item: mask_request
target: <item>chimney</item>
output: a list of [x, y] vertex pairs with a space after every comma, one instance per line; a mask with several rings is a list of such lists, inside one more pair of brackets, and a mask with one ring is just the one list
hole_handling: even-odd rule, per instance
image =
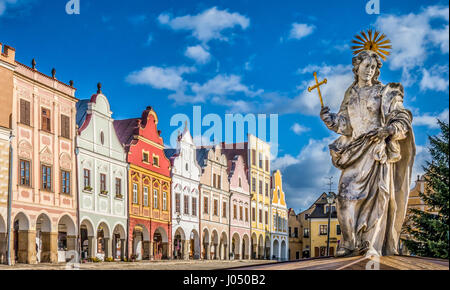
[[1, 60], [10, 64], [14, 65], [15, 63], [15, 49], [7, 45], [2, 45], [4, 44], [0, 43], [0, 60]]

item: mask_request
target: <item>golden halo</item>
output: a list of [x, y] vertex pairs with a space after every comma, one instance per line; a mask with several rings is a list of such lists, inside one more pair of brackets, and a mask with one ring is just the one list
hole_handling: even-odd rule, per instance
[[367, 32], [361, 31], [361, 35], [355, 35], [355, 39], [352, 40], [352, 43], [357, 44], [356, 46], [352, 46], [353, 54], [356, 55], [365, 50], [369, 50], [373, 51], [379, 55], [384, 61], [386, 58], [391, 53], [387, 50], [392, 49], [391, 40], [387, 39], [385, 34], [380, 34], [377, 30], [373, 35], [373, 32], [370, 28]]

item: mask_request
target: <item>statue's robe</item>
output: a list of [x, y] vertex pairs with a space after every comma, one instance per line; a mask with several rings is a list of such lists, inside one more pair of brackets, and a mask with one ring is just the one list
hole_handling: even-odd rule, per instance
[[[365, 247], [369, 247], [368, 255], [388, 255], [397, 254], [400, 235], [407, 209], [412, 169], [416, 152], [412, 123], [412, 113], [403, 107], [404, 90], [401, 84], [391, 83], [385, 86], [379, 83], [373, 86], [361, 97], [354, 85], [347, 90], [339, 113], [333, 116], [333, 124], [327, 126], [342, 136], [330, 145], [330, 151], [334, 165], [342, 171], [337, 201], [338, 215], [344, 238], [340, 246], [354, 252]], [[376, 133], [376, 129], [388, 126], [395, 128], [395, 134], [384, 140], [374, 141], [370, 140]]]

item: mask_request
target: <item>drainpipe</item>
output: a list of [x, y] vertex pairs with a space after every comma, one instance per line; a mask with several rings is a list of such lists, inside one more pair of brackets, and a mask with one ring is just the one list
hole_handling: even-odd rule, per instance
[[[231, 250], [232, 243], [230, 242], [232, 241], [231, 236], [231, 219], [232, 221], [231, 214], [231, 205], [233, 193], [232, 193], [230, 189], [229, 205], [229, 213], [228, 217], [229, 221], [228, 226], [229, 224], [229, 233], [228, 238], [229, 236], [228, 251], [228, 258], [230, 261], [231, 253], [232, 253]], [[233, 259], [234, 261], [234, 257], [233, 255]]]
[[11, 130], [10, 134], [9, 143], [9, 172], [8, 193], [8, 201], [7, 222], [7, 261], [9, 266], [13, 265], [12, 264], [11, 257], [11, 226], [12, 204], [12, 186], [13, 156], [13, 152], [12, 141], [14, 137], [14, 136]]
[[[129, 183], [131, 179], [130, 178], [130, 165], [131, 164], [127, 163], [127, 186], [126, 184], [127, 192], [126, 190], [127, 198], [127, 228], [126, 237], [125, 255], [124, 255], [127, 260], [128, 261], [130, 257], [129, 254], [129, 247], [130, 237], [129, 233], [130, 225], [130, 197], [129, 193], [130, 185]], [[128, 162], [128, 155], [127, 157], [126, 156]]]
[[[74, 138], [75, 148], [75, 159], [76, 165], [75, 163], [76, 181], [76, 192], [77, 198], [76, 196], [77, 204], [77, 222], [78, 236], [76, 240], [77, 242], [76, 246], [78, 254], [78, 257], [77, 262], [81, 263], [81, 234], [80, 213], [80, 201], [79, 194], [80, 196], [79, 187], [79, 178], [78, 173], [79, 175], [78, 161], [79, 149], [77, 143], [77, 137]], [[78, 133], [78, 129], [77, 128], [76, 132]]]

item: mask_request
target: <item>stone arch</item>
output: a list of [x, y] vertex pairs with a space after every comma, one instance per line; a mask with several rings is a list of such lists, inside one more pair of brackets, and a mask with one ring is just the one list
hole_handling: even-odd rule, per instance
[[280, 257], [282, 261], [286, 261], [287, 259], [287, 245], [285, 240], [283, 240], [281, 244], [281, 257]]
[[219, 247], [219, 259], [224, 260], [229, 258], [228, 240], [228, 236], [226, 232], [224, 231], [223, 231], [220, 238]]
[[35, 240], [31, 240], [36, 236], [30, 235], [30, 219], [26, 213], [20, 212], [14, 216], [13, 221], [13, 244], [14, 254], [12, 258], [19, 263], [29, 263], [31, 264], [36, 262], [36, 250], [35, 246], [29, 247], [30, 242], [33, 246], [35, 244]]
[[81, 254], [81, 259], [85, 259], [94, 257], [96, 253], [95, 246], [94, 248], [95, 243], [95, 239], [96, 233], [94, 229], [93, 223], [88, 217], [84, 217], [80, 223], [80, 230]]
[[184, 230], [180, 225], [175, 231], [174, 233], [173, 240], [173, 248], [174, 256], [173, 254], [174, 259], [185, 259], [186, 257], [186, 247], [187, 245], [186, 240], [186, 236]]
[[233, 259], [242, 259], [241, 254], [242, 254], [241, 247], [241, 242], [239, 234], [236, 232], [234, 232], [232, 236], [231, 248], [230, 249], [233, 256]]
[[113, 229], [112, 238], [112, 255], [114, 259], [118, 259], [123, 260], [125, 256], [126, 234], [125, 227], [122, 223], [118, 222], [119, 223], [116, 223]]
[[5, 233], [6, 233], [7, 230], [6, 225], [6, 224], [2, 215], [0, 215], [0, 234]]
[[253, 233], [251, 236], [251, 250], [252, 248], [251, 254], [251, 258], [253, 259], [257, 259], [258, 253], [258, 239], [256, 233]]
[[270, 260], [271, 259], [270, 255], [271, 249], [271, 240], [270, 236], [265, 236], [264, 251], [264, 256], [265, 258]]
[[111, 245], [110, 241], [111, 235], [110, 227], [109, 227], [108, 223], [104, 221], [100, 221], [97, 227], [96, 232], [96, 239], [97, 257], [101, 259], [110, 258], [112, 255], [112, 251], [110, 247]]
[[258, 255], [259, 259], [263, 259], [264, 257], [264, 245], [265, 247], [264, 240], [264, 236], [261, 234], [260, 233], [258, 240]]
[[132, 250], [131, 248], [130, 254], [137, 260], [150, 259], [150, 246], [151, 240], [150, 233], [147, 227], [141, 224], [138, 224], [133, 228], [132, 237], [130, 237]]
[[36, 219], [35, 227], [36, 235], [36, 239], [34, 243], [31, 243], [36, 245], [36, 249], [37, 253], [36, 252], [37, 261], [46, 263], [53, 262], [57, 261], [57, 253], [52, 250], [51, 244], [52, 234], [51, 236], [52, 230], [52, 224], [50, 218], [46, 212], [42, 212]]
[[270, 257], [271, 259], [278, 260], [280, 259], [279, 252], [280, 254], [280, 245], [278, 240], [276, 238], [273, 242], [272, 251], [272, 257]]
[[77, 249], [76, 243], [77, 239], [77, 232], [76, 228], [75, 223], [71, 217], [68, 214], [61, 216], [58, 222], [58, 262], [65, 262], [70, 259], [74, 256]]
[[209, 259], [210, 259], [210, 255], [211, 239], [209, 231], [209, 229], [205, 227], [203, 230], [202, 237], [202, 250], [203, 248], [202, 254], [202, 258], [206, 260]]
[[241, 254], [241, 259], [249, 259], [251, 258], [251, 254], [250, 249], [251, 251], [250, 243], [250, 239], [248, 235], [246, 234], [245, 233], [242, 239]]
[[200, 257], [200, 245], [199, 234], [196, 229], [193, 229], [190, 234], [189, 239], [190, 245], [189, 249], [190, 249], [189, 253], [189, 257], [193, 259], [199, 259]]
[[166, 231], [163, 227], [160, 226], [154, 231], [153, 236], [153, 256], [155, 260], [165, 259], [169, 257], [169, 252], [168, 235]]

